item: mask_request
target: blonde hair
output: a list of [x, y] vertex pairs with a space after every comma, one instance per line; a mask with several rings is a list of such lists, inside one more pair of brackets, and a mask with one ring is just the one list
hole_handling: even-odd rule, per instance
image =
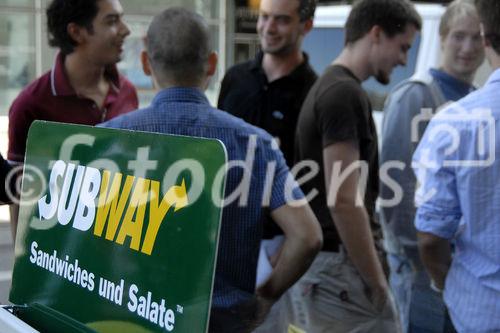
[[469, 0], [455, 0], [448, 5], [446, 10], [442, 16], [440, 22], [439, 29], [439, 33], [441, 37], [445, 36], [449, 33], [451, 26], [455, 20], [461, 18], [470, 16], [479, 18], [476, 8], [473, 2]]

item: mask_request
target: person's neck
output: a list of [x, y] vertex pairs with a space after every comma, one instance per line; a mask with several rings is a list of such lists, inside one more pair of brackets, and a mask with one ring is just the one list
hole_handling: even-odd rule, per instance
[[108, 83], [104, 75], [105, 67], [101, 65], [97, 65], [75, 52], [65, 56], [64, 65], [66, 72], [66, 74], [72, 87], [77, 93], [97, 90], [100, 85]]
[[358, 45], [345, 46], [341, 53], [332, 63], [334, 65], [340, 65], [345, 67], [351, 71], [361, 82], [366, 80], [371, 76], [369, 62], [366, 56], [367, 53]]
[[198, 82], [190, 82], [192, 83], [184, 82], [178, 82], [174, 80], [164, 79], [160, 79], [153, 74], [152, 75], [153, 83], [154, 89], [155, 87], [156, 92], [163, 90], [174, 88], [196, 89], [203, 93], [207, 90], [209, 83], [210, 77], [206, 77]]
[[288, 75], [304, 61], [304, 57], [303, 53], [299, 50], [298, 50], [285, 55], [279, 55], [264, 53], [262, 64], [263, 69], [266, 75], [269, 82], [271, 82]]

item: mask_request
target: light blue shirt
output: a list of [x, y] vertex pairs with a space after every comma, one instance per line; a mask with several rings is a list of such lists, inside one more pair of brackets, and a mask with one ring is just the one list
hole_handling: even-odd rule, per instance
[[495, 157], [500, 157], [500, 70], [498, 68], [490, 77], [485, 86], [439, 112], [431, 121], [413, 157], [413, 165], [419, 186], [415, 198], [418, 208], [415, 220], [416, 228], [420, 231], [430, 233], [446, 239], [454, 239], [456, 246], [452, 264], [446, 279], [444, 298], [457, 332], [500, 332], [500, 160]]

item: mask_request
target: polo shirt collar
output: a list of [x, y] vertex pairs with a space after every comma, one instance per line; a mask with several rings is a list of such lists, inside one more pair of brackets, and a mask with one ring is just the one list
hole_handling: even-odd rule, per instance
[[[52, 95], [57, 96], [68, 96], [77, 95], [70, 83], [65, 71], [64, 64], [64, 57], [60, 51], [55, 57], [54, 65], [51, 70], [50, 77]], [[121, 86], [119, 75], [117, 70], [116, 65], [106, 67], [104, 75], [109, 79], [111, 86], [110, 93], [118, 94]]]
[[[304, 61], [295, 68], [291, 73], [286, 76], [277, 80], [285, 79], [284, 78], [288, 79], [295, 80], [302, 82], [304, 76], [304, 72], [306, 72], [309, 65], [309, 58], [307, 53], [303, 52]], [[264, 75], [265, 75], [264, 71], [262, 67], [262, 63], [264, 54], [262, 51], [259, 51], [256, 56], [252, 61], [250, 65], [250, 70], [255, 71], [260, 71]]]
[[252, 61], [250, 66], [251, 70], [261, 70], [262, 68], [263, 55], [264, 55], [262, 51], [259, 51], [256, 55], [254, 59]]

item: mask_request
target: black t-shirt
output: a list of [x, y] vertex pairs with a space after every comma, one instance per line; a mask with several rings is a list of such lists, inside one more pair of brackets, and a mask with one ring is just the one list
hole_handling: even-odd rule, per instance
[[[295, 156], [296, 162], [310, 159], [319, 165], [319, 173], [312, 179], [302, 185], [303, 192], [307, 195], [315, 188], [319, 192], [310, 203], [323, 229], [325, 243], [324, 248], [330, 248], [335, 249], [341, 242], [327, 205], [327, 201], [323, 163], [323, 149], [332, 144], [347, 141], [355, 142], [359, 149], [360, 160], [366, 162], [369, 167], [364, 201], [375, 237], [380, 238], [380, 228], [374, 217], [375, 201], [378, 195], [378, 150], [376, 129], [371, 113], [372, 109], [368, 96], [361, 86], [361, 82], [345, 66], [333, 65], [328, 68], [312, 87], [302, 107], [297, 126]], [[308, 171], [306, 168], [299, 176]]]
[[263, 52], [260, 52], [255, 59], [241, 64], [236, 65], [229, 69], [222, 82], [218, 103], [218, 108], [226, 111], [258, 127], [262, 128], [280, 140], [280, 146], [289, 167], [293, 167], [294, 142], [295, 130], [298, 116], [303, 102], [309, 90], [318, 77], [308, 63], [308, 56], [304, 54], [305, 60], [288, 75], [273, 81], [269, 83], [262, 67]]

